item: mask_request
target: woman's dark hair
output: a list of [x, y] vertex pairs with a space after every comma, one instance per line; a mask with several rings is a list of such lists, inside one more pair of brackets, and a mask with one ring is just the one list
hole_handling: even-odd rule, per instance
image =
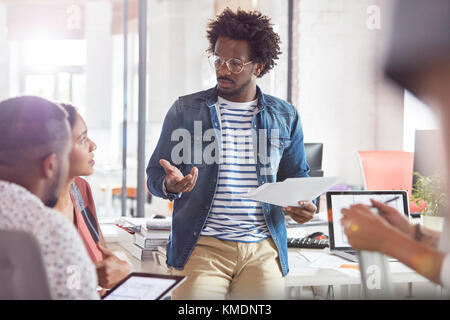
[[279, 45], [280, 41], [279, 35], [275, 33], [268, 17], [257, 11], [251, 11], [249, 12], [239, 9], [235, 13], [227, 7], [219, 16], [209, 22], [207, 32], [207, 37], [210, 43], [210, 46], [207, 51], [213, 54], [218, 37], [226, 37], [235, 40], [244, 40], [249, 43], [250, 51], [250, 59], [255, 62], [264, 64], [264, 68], [261, 72], [258, 77], [261, 77], [275, 66], [275, 61], [281, 53]]
[[71, 128], [72, 130], [76, 122], [77, 109], [73, 106], [69, 104], [61, 103], [60, 102], [60, 106], [64, 108], [69, 116], [67, 118]]

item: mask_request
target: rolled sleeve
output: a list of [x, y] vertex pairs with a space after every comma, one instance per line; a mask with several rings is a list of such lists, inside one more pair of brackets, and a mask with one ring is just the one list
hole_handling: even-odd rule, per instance
[[176, 194], [174, 193], [167, 192], [167, 190], [165, 186], [165, 179], [164, 177], [162, 184], [162, 191], [165, 197], [167, 197], [170, 201], [176, 200], [180, 198], [182, 194], [181, 192]]

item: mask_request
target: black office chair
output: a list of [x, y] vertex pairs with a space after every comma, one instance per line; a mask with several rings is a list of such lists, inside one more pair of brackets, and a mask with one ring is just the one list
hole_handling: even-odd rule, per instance
[[[322, 169], [323, 146], [323, 143], [304, 143], [306, 155], [307, 162], [311, 169], [309, 173], [310, 177], [323, 177], [324, 173]], [[319, 196], [316, 203], [317, 208], [317, 212], [319, 212], [320, 200]]]
[[10, 231], [0, 230], [0, 300], [43, 300], [52, 299], [49, 288], [45, 269], [41, 255], [40, 248], [34, 236], [28, 233], [20, 231]]

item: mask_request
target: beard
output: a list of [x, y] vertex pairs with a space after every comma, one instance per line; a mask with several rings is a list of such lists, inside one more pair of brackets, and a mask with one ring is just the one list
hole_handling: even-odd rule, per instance
[[61, 172], [60, 169], [52, 182], [47, 189], [48, 191], [43, 200], [44, 205], [50, 208], [54, 208], [58, 201], [60, 191], [61, 187], [60, 176], [61, 178]]
[[232, 91], [225, 91], [221, 90], [218, 86], [218, 95], [224, 98], [231, 98], [239, 96], [250, 84], [251, 83], [251, 79], [250, 79], [247, 81], [238, 88]]
[[44, 201], [44, 205], [50, 208], [54, 208], [58, 201], [58, 197], [53, 195], [52, 196], [48, 198], [48, 199]]

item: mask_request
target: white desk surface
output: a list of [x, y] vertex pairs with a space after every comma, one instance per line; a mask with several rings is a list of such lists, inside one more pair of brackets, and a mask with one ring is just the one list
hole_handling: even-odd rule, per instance
[[[286, 279], [286, 287], [307, 286], [343, 285], [361, 284], [360, 272], [356, 269], [350, 268], [331, 268], [309, 267], [307, 262], [298, 254], [299, 249], [288, 249], [289, 259], [290, 271]], [[400, 262], [389, 262], [389, 266], [391, 274], [392, 280], [395, 283], [431, 282]], [[337, 257], [335, 259], [341, 259], [343, 264], [352, 265], [358, 265]], [[323, 249], [323, 254], [328, 254], [328, 249]], [[303, 253], [306, 249], [301, 249]], [[303, 262], [303, 266], [301, 266], [301, 262]]]
[[[312, 263], [310, 263], [298, 253], [306, 253], [310, 252], [317, 253], [329, 254], [329, 248], [319, 250], [315, 249], [304, 249], [288, 248], [288, 254], [290, 271], [286, 278], [286, 287], [307, 286], [340, 285], [352, 285], [361, 284], [360, 271], [354, 268], [339, 268], [335, 267], [331, 268], [327, 267], [323, 268], [308, 266]], [[393, 283], [431, 282], [430, 281], [405, 265], [399, 262], [389, 262], [389, 266]], [[328, 235], [328, 224], [319, 225], [314, 224], [310, 226], [287, 228], [288, 237], [303, 237], [316, 231], [320, 231]], [[330, 255], [335, 262], [340, 260], [343, 265], [350, 266], [357, 266], [358, 264], [333, 255]], [[323, 221], [326, 213], [320, 213], [320, 217]]]
[[[361, 284], [360, 274], [358, 270], [350, 268], [327, 268], [309, 267], [309, 263], [297, 252], [322, 252], [326, 255], [329, 251], [328, 248], [320, 250], [314, 249], [306, 249], [288, 248], [290, 271], [285, 279], [286, 283], [286, 287], [300, 287], [317, 286], [340, 285], [357, 285]], [[119, 245], [113, 231], [118, 227], [110, 224], [101, 225], [109, 249], [118, 254], [120, 258], [125, 259], [130, 262], [132, 271], [137, 272], [162, 273], [169, 273], [168, 269], [163, 266], [158, 265], [155, 261], [141, 261], [133, 256]], [[404, 283], [431, 282], [400, 262], [390, 262], [389, 265], [393, 283]], [[321, 231], [328, 234], [328, 228], [326, 224], [319, 225], [315, 225], [292, 228], [288, 228], [288, 236], [296, 236], [301, 237], [316, 231]], [[343, 259], [341, 263], [351, 265], [352, 263]]]

